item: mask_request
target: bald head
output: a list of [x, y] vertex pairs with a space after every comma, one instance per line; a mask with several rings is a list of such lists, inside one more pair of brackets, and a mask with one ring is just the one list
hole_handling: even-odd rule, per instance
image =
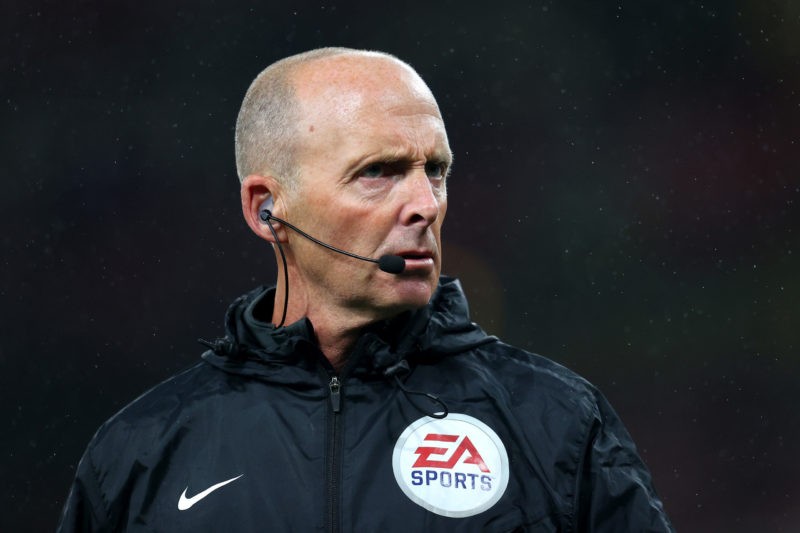
[[341, 48], [321, 48], [286, 58], [274, 63], [261, 72], [252, 83], [246, 94], [237, 119], [235, 144], [237, 171], [241, 182], [250, 174], [274, 176], [286, 189], [293, 189], [300, 171], [296, 156], [306, 122], [321, 114], [345, 117], [362, 103], [357, 89], [382, 87], [386, 98], [391, 99], [397, 91], [411, 91], [431, 100], [433, 110], [438, 114], [435, 101], [427, 86], [410, 66], [389, 54]]

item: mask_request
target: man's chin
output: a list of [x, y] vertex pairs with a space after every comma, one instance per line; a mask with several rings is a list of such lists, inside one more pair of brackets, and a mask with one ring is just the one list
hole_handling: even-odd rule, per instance
[[438, 283], [435, 283], [431, 280], [418, 279], [420, 280], [404, 280], [399, 283], [390, 289], [391, 297], [386, 303], [398, 313], [423, 307], [428, 304], [432, 297]]

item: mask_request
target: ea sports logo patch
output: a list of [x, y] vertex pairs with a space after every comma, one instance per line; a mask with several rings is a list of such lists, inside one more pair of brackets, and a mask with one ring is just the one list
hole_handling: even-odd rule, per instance
[[492, 507], [503, 496], [509, 480], [508, 456], [503, 444], [495, 432], [484, 423], [471, 416], [451, 413], [445, 419], [421, 418], [408, 427], [399, 438], [393, 451], [393, 470], [398, 485], [410, 499], [427, 510], [443, 516], [460, 518], [478, 514]]

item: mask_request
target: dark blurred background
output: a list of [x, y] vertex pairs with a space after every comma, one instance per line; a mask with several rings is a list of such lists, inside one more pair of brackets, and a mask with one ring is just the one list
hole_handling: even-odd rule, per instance
[[800, 527], [797, 390], [800, 385], [800, 154], [800, 2], [759, 0], [732, 2], [591, 1], [362, 3], [128, 2], [35, 0], [2, 3], [2, 145], [0, 321], [1, 531], [52, 531], [81, 453], [97, 426], [137, 395], [197, 359], [202, 349], [194, 339], [221, 333], [223, 311], [235, 296], [276, 276], [272, 252], [247, 229], [241, 217], [233, 155], [233, 123], [248, 83], [267, 63], [324, 44], [379, 49], [401, 56], [418, 70], [438, 97], [456, 156], [446, 231], [445, 271], [462, 277], [476, 321], [513, 344], [549, 356], [588, 377], [611, 399], [637, 442], [672, 519], [680, 531], [798, 531]]

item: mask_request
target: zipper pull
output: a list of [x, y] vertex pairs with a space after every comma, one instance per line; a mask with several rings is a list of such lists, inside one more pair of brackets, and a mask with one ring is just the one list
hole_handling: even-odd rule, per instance
[[341, 396], [340, 392], [341, 388], [341, 384], [337, 376], [333, 376], [329, 382], [329, 386], [331, 394], [331, 400], [333, 412], [336, 413], [340, 412], [341, 404]]

